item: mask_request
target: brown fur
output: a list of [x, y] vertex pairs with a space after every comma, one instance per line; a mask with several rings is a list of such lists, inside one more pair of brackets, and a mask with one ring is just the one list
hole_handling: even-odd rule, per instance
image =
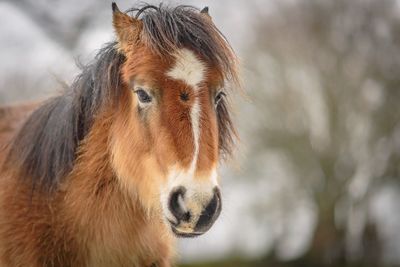
[[51, 199], [44, 199], [39, 193], [32, 196], [30, 187], [12, 179], [12, 169], [0, 181], [1, 193], [0, 224], [0, 236], [9, 243], [0, 243], [1, 260], [2, 266], [122, 266], [168, 266], [173, 253], [171, 249], [172, 236], [157, 214], [151, 214], [151, 220], [137, 200], [135, 195], [131, 195], [126, 189], [118, 184], [109, 163], [107, 142], [108, 136], [103, 133], [110, 128], [112, 117], [104, 114], [105, 118], [96, 122], [91, 132], [81, 147], [78, 163], [57, 192]]
[[[46, 102], [25, 121], [25, 114], [29, 114], [33, 107], [27, 106], [20, 109], [0, 108], [0, 144], [11, 143], [0, 154], [0, 266], [30, 266], [34, 267], [51, 266], [116, 266], [169, 267], [174, 258], [174, 246], [175, 238], [163, 215], [160, 200], [160, 188], [167, 184], [168, 167], [178, 163], [184, 168], [188, 167], [194, 152], [190, 118], [190, 112], [194, 91], [181, 81], [169, 78], [165, 74], [174, 63], [173, 52], [162, 55], [161, 51], [167, 48], [176, 50], [185, 47], [191, 49], [207, 67], [206, 79], [199, 85], [198, 98], [202, 108], [201, 119], [200, 151], [195, 175], [197, 179], [206, 179], [215, 168], [221, 155], [229, 150], [233, 129], [225, 101], [215, 109], [213, 99], [219, 86], [227, 81], [229, 74], [237, 81], [233, 53], [210, 19], [196, 10], [183, 8], [169, 9], [146, 7], [140, 10], [134, 19], [114, 8], [114, 24], [119, 41], [117, 50], [115, 44], [111, 44], [101, 51], [95, 62], [85, 68], [69, 90], [62, 95]], [[150, 87], [156, 104], [146, 110], [140, 110], [137, 98], [132, 89], [139, 80]], [[195, 34], [204, 38], [202, 50], [192, 38]], [[171, 28], [168, 23], [171, 18], [176, 19], [176, 28]], [[188, 101], [182, 101], [180, 96], [183, 91], [188, 95]], [[183, 22], [192, 24], [182, 30]]]

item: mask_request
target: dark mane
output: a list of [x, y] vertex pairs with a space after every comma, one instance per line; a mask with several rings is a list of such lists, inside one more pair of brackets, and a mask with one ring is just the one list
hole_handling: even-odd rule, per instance
[[[61, 179], [71, 171], [75, 162], [77, 149], [80, 143], [85, 137], [89, 131], [97, 114], [119, 96], [121, 87], [120, 70], [125, 58], [117, 49], [116, 43], [110, 43], [100, 51], [93, 62], [83, 68], [82, 72], [62, 95], [51, 99], [33, 113], [17, 135], [12, 144], [6, 161], [15, 167], [21, 172], [19, 176], [31, 178], [33, 188], [38, 187], [49, 191], [57, 186]], [[237, 62], [235, 55], [230, 45], [208, 17], [195, 8], [187, 6], [180, 6], [173, 8], [161, 5], [158, 7], [147, 5], [140, 8], [133, 8], [127, 12], [136, 12], [135, 16], [143, 21], [142, 41], [160, 55], [170, 53], [181, 47], [187, 47], [197, 52], [214, 65], [219, 67], [226, 80], [238, 85]], [[234, 129], [229, 115], [227, 102], [221, 101], [217, 112], [219, 131], [219, 142], [221, 154], [230, 154], [234, 137]]]
[[120, 67], [124, 61], [124, 56], [117, 52], [116, 43], [111, 43], [100, 50], [93, 62], [83, 67], [82, 72], [75, 80], [69, 89], [59, 96], [49, 100], [32, 114], [14, 139], [8, 157], [8, 161], [18, 168], [22, 177], [32, 177], [32, 187], [38, 187], [49, 190], [53, 189], [64, 176], [72, 169], [76, 156], [77, 147], [87, 134], [99, 110], [106, 105], [110, 104], [110, 101], [118, 97], [120, 85]]

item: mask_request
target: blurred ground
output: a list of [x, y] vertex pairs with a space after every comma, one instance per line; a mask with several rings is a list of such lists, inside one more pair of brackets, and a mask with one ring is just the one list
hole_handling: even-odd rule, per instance
[[[236, 120], [242, 139], [235, 159], [227, 163], [223, 171], [223, 193], [224, 207], [221, 218], [209, 232], [200, 238], [180, 241], [181, 262], [184, 267], [238, 266], [400, 266], [400, 41], [400, 2], [393, 0], [344, 0], [198, 1], [170, 1], [168, 2], [210, 7], [212, 19], [231, 42], [242, 61], [242, 69], [247, 95], [234, 97]], [[110, 1], [13, 0], [0, 2], [0, 105], [47, 98], [61, 89], [60, 83], [71, 83], [74, 76], [79, 72], [75, 62], [88, 62], [103, 43], [113, 40]], [[128, 9], [134, 2], [122, 1], [119, 6]]]

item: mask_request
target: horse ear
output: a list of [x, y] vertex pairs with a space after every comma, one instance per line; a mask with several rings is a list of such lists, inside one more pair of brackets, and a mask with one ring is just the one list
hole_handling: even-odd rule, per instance
[[210, 19], [211, 19], [211, 16], [209, 14], [209, 7], [207, 6], [203, 8], [200, 12], [203, 16], [205, 16]]
[[115, 30], [120, 46], [125, 53], [133, 45], [138, 42], [139, 38], [142, 28], [142, 23], [141, 21], [130, 16], [120, 11], [118, 7], [115, 2], [112, 3], [113, 19], [113, 26]]

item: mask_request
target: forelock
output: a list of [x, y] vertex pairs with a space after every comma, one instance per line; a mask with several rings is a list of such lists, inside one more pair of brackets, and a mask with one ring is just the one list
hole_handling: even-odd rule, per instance
[[220, 71], [224, 78], [238, 85], [240, 84], [237, 71], [237, 59], [230, 45], [224, 36], [215, 26], [211, 19], [200, 12], [197, 8], [190, 6], [183, 6], [171, 7], [161, 4], [160, 6], [146, 5], [140, 8], [133, 8], [127, 11], [132, 12], [135, 17], [143, 22], [143, 29], [141, 35], [142, 42], [156, 53], [160, 55], [171, 55], [176, 54], [176, 51], [183, 48], [187, 48], [198, 54], [214, 67]]

